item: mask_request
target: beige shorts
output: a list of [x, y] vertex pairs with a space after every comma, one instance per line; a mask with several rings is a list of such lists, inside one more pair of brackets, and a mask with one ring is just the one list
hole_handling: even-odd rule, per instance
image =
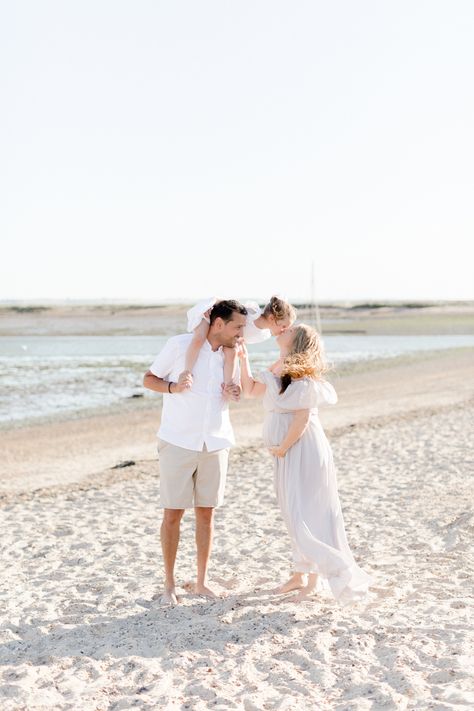
[[223, 504], [229, 452], [230, 447], [210, 452], [205, 448], [201, 451], [194, 451], [177, 446], [159, 438], [158, 443], [158, 453], [160, 468], [160, 508], [181, 509], [196, 507], [217, 507]]

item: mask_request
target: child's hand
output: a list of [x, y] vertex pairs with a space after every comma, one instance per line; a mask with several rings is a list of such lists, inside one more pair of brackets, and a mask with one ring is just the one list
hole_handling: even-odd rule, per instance
[[193, 382], [193, 377], [191, 371], [185, 370], [179, 376], [179, 378], [175, 388], [175, 392], [182, 392], [191, 389]]

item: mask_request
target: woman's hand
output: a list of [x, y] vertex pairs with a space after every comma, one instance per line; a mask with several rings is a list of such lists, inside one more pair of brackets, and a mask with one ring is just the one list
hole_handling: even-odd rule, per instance
[[283, 365], [282, 358], [280, 358], [270, 366], [269, 365], [268, 370], [278, 377], [282, 374], [281, 373]]
[[281, 458], [283, 458], [286, 454], [287, 449], [286, 451], [280, 446], [274, 446], [268, 448], [271, 455]]
[[243, 338], [242, 338], [238, 340], [236, 345], [237, 355], [241, 360], [245, 358], [248, 358], [248, 352]]

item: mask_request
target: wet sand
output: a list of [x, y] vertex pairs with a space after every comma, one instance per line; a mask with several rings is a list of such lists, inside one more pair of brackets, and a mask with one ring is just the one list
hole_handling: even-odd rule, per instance
[[[102, 472], [124, 461], [154, 461], [156, 451], [155, 433], [159, 425], [160, 399], [157, 395], [155, 404], [127, 402], [119, 412], [115, 407], [97, 414], [2, 430], [2, 457], [0, 481], [0, 496], [15, 492], [26, 492], [49, 486], [64, 485], [100, 476]], [[405, 415], [425, 409], [434, 410], [464, 402], [474, 395], [474, 357], [470, 348], [453, 351], [428, 354], [367, 365], [363, 369], [340, 374], [336, 371], [329, 375], [338, 393], [339, 403], [333, 408], [322, 408], [320, 416], [328, 434], [341, 428], [372, 421], [376, 423], [399, 414]], [[237, 446], [255, 445], [259, 443], [263, 413], [260, 402], [242, 399], [240, 403], [231, 406]]]

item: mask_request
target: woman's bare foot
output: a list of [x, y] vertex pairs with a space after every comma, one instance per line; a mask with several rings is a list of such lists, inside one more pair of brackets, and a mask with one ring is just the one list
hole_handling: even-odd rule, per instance
[[291, 597], [287, 602], [300, 602], [308, 600], [313, 593], [315, 592], [317, 584], [318, 574], [309, 574], [308, 579], [307, 585], [301, 588], [299, 592], [294, 596]]
[[304, 587], [303, 574], [301, 573], [294, 573], [292, 577], [285, 583], [284, 583], [271, 591], [275, 594], [284, 594], [294, 590], [298, 590]]

